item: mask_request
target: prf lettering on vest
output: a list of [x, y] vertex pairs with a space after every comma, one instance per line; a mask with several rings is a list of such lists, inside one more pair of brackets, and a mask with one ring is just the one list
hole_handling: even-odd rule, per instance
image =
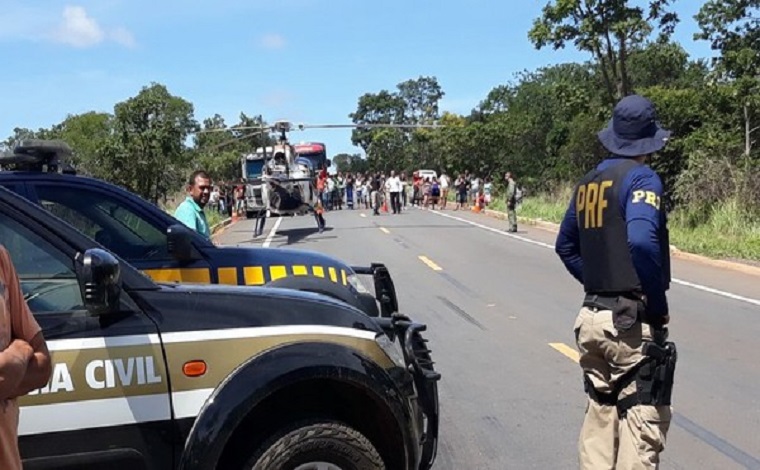
[[579, 186], [576, 198], [576, 210], [578, 218], [583, 214], [584, 228], [589, 229], [602, 228], [604, 223], [604, 213], [609, 204], [607, 197], [607, 190], [613, 186], [613, 180], [604, 180], [599, 183], [592, 182]]
[[658, 210], [660, 209], [661, 197], [654, 192], [650, 191], [639, 190], [633, 191], [633, 203], [639, 203], [643, 201]]

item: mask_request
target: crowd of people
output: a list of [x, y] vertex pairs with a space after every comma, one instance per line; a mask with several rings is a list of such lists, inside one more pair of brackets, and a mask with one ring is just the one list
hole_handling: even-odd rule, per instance
[[[453, 210], [468, 210], [472, 205], [483, 210], [491, 204], [493, 195], [493, 180], [489, 177], [480, 177], [467, 171], [453, 178], [445, 173], [438, 175], [433, 172], [413, 172], [410, 177], [404, 172], [367, 172], [363, 173], [339, 172], [330, 176], [324, 168], [316, 176], [316, 187], [319, 202], [315, 210], [320, 230], [324, 225], [323, 212], [327, 211], [358, 208], [371, 209], [374, 216], [382, 212], [397, 214], [411, 206], [444, 210], [453, 203]], [[210, 175], [203, 171], [199, 170], [192, 174], [186, 188], [188, 192], [186, 199], [180, 204], [175, 212], [177, 218], [209, 239], [210, 229], [206, 220], [206, 209], [228, 216], [245, 214], [245, 180], [212, 184]], [[509, 224], [509, 232], [517, 232], [516, 207], [521, 197], [520, 191], [511, 174], [507, 172], [504, 179], [506, 187], [506, 202]]]
[[[454, 210], [468, 210], [472, 204], [484, 208], [491, 204], [493, 195], [493, 178], [474, 175], [467, 171], [454, 177], [446, 174], [428, 176], [415, 171], [409, 177], [406, 172], [392, 170], [388, 173], [382, 172], [348, 173], [339, 172], [331, 176], [323, 169], [317, 179], [317, 187], [324, 210], [341, 210], [344, 206], [349, 209], [359, 208], [372, 209], [375, 216], [382, 210], [396, 214], [410, 206], [429, 207], [445, 210], [452, 202]], [[513, 198], [515, 206], [521, 195], [512, 177], [510, 172], [504, 176], [507, 189], [507, 206]]]

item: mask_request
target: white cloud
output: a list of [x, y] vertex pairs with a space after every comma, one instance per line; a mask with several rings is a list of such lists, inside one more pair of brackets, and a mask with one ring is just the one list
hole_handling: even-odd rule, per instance
[[285, 39], [282, 35], [276, 34], [267, 34], [262, 37], [259, 42], [262, 47], [273, 50], [278, 49], [282, 49], [286, 43]]
[[270, 90], [260, 97], [260, 101], [265, 107], [280, 109], [289, 105], [294, 101], [295, 97], [293, 94], [285, 90], [278, 89], [280, 90]]
[[[44, 38], [58, 43], [79, 48], [86, 48], [98, 45], [107, 41], [111, 41], [122, 46], [131, 48], [136, 46], [136, 41], [133, 35], [127, 28], [120, 26], [104, 26], [82, 6], [76, 5], [66, 5], [60, 17], [51, 18], [50, 34]], [[22, 25], [14, 32], [6, 33], [4, 37], [32, 40], [39, 40], [39, 36], [33, 37], [22, 34], [22, 30], [29, 29], [31, 25], [40, 21], [40, 16], [33, 14], [33, 10], [17, 10], [13, 16], [20, 20]]]
[[123, 46], [131, 48], [136, 46], [136, 42], [134, 37], [130, 31], [123, 27], [116, 27], [110, 34], [111, 39], [115, 42]]
[[78, 47], [87, 47], [95, 45], [103, 41], [105, 37], [105, 33], [95, 20], [89, 16], [84, 8], [79, 6], [65, 6], [63, 13], [63, 22], [54, 33], [54, 39], [58, 42]]

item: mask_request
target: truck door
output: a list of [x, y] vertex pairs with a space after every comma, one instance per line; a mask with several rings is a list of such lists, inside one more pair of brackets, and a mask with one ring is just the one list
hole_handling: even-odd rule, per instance
[[167, 371], [156, 325], [123, 291], [122, 313], [97, 318], [85, 310], [74, 264], [77, 251], [47, 229], [23, 217], [12, 208], [4, 205], [0, 207], [0, 243], [7, 248], [18, 273], [25, 300], [42, 328], [52, 358], [53, 372], [47, 386], [18, 398], [20, 408], [19, 445], [25, 469], [45, 468], [72, 469], [78, 468], [139, 469], [171, 468], [173, 433]]
[[204, 258], [181, 264], [168, 253], [166, 226], [152, 218], [143, 208], [120, 195], [109, 193], [102, 189], [67, 183], [51, 182], [36, 182], [33, 187], [33, 195], [41, 205], [68, 222], [140, 270], [159, 281], [189, 283], [216, 283], [208, 260]]

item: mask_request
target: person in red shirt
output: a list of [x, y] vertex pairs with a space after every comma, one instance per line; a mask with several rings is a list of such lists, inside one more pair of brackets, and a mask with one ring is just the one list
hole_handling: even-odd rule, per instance
[[40, 327], [33, 316], [24, 298], [17, 273], [6, 248], [0, 244], [0, 470], [22, 470], [18, 444], [19, 409], [16, 398], [24, 395], [47, 384], [52, 372], [50, 355]]

